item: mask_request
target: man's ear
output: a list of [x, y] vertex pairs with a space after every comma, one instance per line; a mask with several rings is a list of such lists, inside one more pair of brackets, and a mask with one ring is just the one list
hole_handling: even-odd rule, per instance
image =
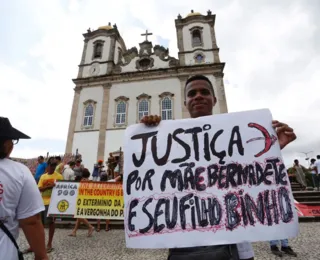
[[213, 106], [215, 106], [217, 102], [217, 100], [215, 96], [213, 96]]

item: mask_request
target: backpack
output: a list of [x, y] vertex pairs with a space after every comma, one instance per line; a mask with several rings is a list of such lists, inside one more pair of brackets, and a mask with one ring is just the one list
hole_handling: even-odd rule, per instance
[[169, 251], [168, 260], [240, 260], [237, 249], [236, 244], [231, 244], [233, 245], [222, 245], [208, 246], [188, 248], [179, 248], [169, 249]]

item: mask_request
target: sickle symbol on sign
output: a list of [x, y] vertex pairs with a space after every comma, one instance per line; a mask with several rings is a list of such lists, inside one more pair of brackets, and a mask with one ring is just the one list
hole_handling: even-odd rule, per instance
[[248, 127], [252, 128], [256, 128], [258, 130], [262, 133], [264, 137], [259, 137], [250, 139], [245, 143], [247, 143], [258, 140], [265, 140], [265, 148], [255, 155], [253, 156], [258, 157], [259, 157], [263, 154], [268, 152], [273, 144], [277, 141], [277, 137], [272, 134], [271, 136], [267, 129], [260, 125], [256, 123], [250, 123], [249, 122]]

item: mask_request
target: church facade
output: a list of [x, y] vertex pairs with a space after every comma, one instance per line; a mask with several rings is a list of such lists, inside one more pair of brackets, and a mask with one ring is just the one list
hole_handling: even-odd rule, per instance
[[175, 21], [178, 47], [178, 59], [170, 56], [168, 48], [158, 45], [153, 46], [152, 42], [148, 41], [148, 30], [144, 35], [146, 40], [139, 44], [139, 50], [135, 47], [127, 49], [124, 39], [120, 35], [116, 25], [109, 25], [100, 27], [96, 30], [89, 30], [84, 35], [84, 46], [81, 61], [77, 78], [73, 80], [75, 85], [73, 103], [66, 147], [66, 153], [74, 153], [79, 152], [82, 156], [84, 165], [90, 169], [97, 160], [107, 160], [110, 152], [117, 151], [123, 145], [124, 131], [128, 125], [139, 123], [140, 119], [146, 115], [160, 115], [163, 120], [170, 120], [188, 118], [189, 114], [184, 106], [184, 88], [186, 80], [192, 75], [199, 74], [207, 76], [212, 81], [217, 99], [217, 103], [213, 110], [214, 114], [227, 113], [227, 106], [223, 80], [223, 70], [225, 64], [220, 62], [214, 27], [215, 23], [215, 15], [209, 11], [204, 15], [192, 11], [185, 17], [179, 15]]

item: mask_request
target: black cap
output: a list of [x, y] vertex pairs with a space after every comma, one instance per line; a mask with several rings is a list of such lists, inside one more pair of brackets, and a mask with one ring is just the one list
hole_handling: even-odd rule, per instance
[[9, 139], [13, 140], [24, 139], [29, 139], [31, 138], [13, 127], [12, 126], [8, 118], [2, 117], [0, 117], [0, 139]]

